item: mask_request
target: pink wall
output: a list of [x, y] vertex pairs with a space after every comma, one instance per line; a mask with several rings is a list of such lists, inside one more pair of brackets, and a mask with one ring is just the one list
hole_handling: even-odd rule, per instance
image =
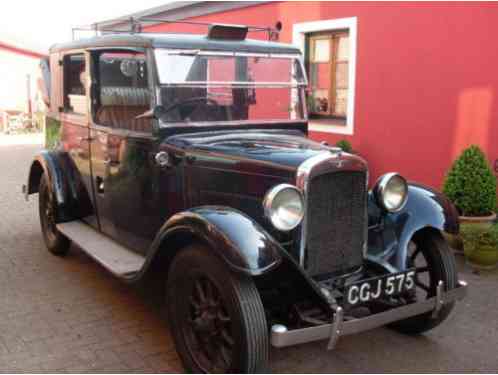
[[[343, 138], [349, 139], [357, 151], [368, 160], [374, 178], [387, 171], [395, 170], [412, 179], [440, 188], [445, 174], [452, 161], [462, 149], [473, 143], [480, 145], [487, 154], [491, 164], [498, 158], [498, 49], [495, 44], [498, 33], [498, 3], [423, 3], [275, 2], [232, 11], [195, 18], [204, 21], [272, 26], [279, 20], [284, 24], [279, 41], [291, 43], [293, 23], [349, 17], [358, 17], [358, 34], [354, 136], [345, 136], [316, 132], [311, 133], [312, 138], [334, 142]], [[205, 32], [204, 28], [181, 25], [173, 25], [175, 31]], [[252, 34], [251, 37], [265, 38], [265, 34]], [[173, 26], [160, 27], [163, 31]]]

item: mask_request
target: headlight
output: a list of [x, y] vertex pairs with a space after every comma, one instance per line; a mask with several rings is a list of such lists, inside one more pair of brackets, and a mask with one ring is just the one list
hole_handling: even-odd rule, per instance
[[406, 202], [408, 194], [408, 188], [406, 180], [403, 177], [396, 173], [388, 173], [379, 178], [374, 188], [374, 195], [379, 205], [389, 212], [396, 212], [402, 209]]
[[304, 215], [304, 202], [301, 192], [294, 186], [287, 184], [282, 184], [276, 186], [269, 190], [265, 196], [263, 203], [265, 215], [279, 231], [290, 231], [300, 224]]

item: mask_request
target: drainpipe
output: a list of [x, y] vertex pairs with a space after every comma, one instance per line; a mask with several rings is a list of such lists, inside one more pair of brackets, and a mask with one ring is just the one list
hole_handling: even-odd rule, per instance
[[29, 119], [31, 120], [32, 116], [32, 108], [31, 95], [31, 91], [30, 74], [27, 74], [26, 76], [27, 102], [27, 111]]

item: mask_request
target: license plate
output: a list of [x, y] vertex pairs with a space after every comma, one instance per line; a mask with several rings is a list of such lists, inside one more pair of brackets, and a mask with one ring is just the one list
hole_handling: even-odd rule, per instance
[[346, 285], [345, 290], [345, 305], [354, 306], [358, 305], [382, 298], [393, 296], [415, 289], [415, 269], [409, 269], [409, 270], [402, 272], [364, 280], [356, 282]]

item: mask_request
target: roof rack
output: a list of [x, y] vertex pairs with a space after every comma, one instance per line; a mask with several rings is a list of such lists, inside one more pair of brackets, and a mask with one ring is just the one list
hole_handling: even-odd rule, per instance
[[[209, 27], [218, 26], [221, 24], [197, 21], [177, 20], [170, 20], [152, 17], [131, 17], [120, 20], [114, 27], [100, 27], [98, 22], [88, 26], [72, 28], [72, 39], [75, 40], [75, 33], [78, 31], [93, 31], [97, 37], [99, 33], [112, 34], [125, 33], [129, 34], [142, 33], [147, 33], [148, 31], [144, 30], [144, 24], [183, 24]], [[275, 28], [268, 27], [232, 25], [224, 25], [222, 26], [245, 27], [250, 32], [267, 32], [268, 40], [273, 41], [278, 40], [281, 25], [279, 22]]]

